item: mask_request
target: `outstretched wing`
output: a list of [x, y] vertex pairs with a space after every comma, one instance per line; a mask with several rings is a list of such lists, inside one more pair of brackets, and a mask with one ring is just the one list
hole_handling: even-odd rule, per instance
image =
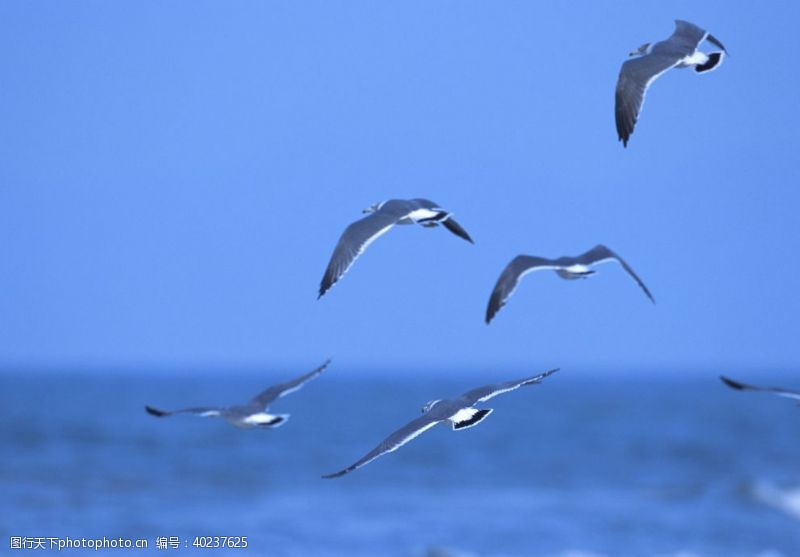
[[675, 29], [670, 37], [664, 41], [655, 45], [653, 50], [657, 52], [661, 49], [669, 49], [670, 52], [675, 52], [677, 56], [681, 57], [691, 55], [697, 48], [709, 35], [705, 30], [690, 22], [683, 20], [675, 20]]
[[651, 301], [655, 303], [654, 297], [644, 283], [629, 265], [626, 261], [610, 249], [601, 244], [575, 258], [576, 263], [587, 265], [595, 264], [610, 260], [616, 260], [623, 268], [635, 281], [642, 289]]
[[683, 20], [675, 20], [675, 30], [671, 36], [665, 41], [671, 50], [676, 50], [685, 56], [693, 53], [705, 39], [727, 54], [727, 50], [719, 40], [705, 30], [690, 22]]
[[510, 296], [514, 293], [521, 278], [526, 274], [533, 271], [545, 269], [558, 269], [560, 265], [555, 264], [553, 260], [533, 256], [519, 255], [512, 260], [505, 268], [498, 279], [490, 296], [486, 312], [485, 320], [488, 325], [496, 314], [505, 304]]
[[371, 462], [384, 454], [394, 451], [423, 433], [441, 421], [426, 414], [409, 423], [389, 436], [375, 448], [354, 464], [338, 472], [325, 475], [321, 477], [328, 479], [342, 476]]
[[498, 395], [517, 389], [522, 386], [540, 383], [545, 378], [559, 370], [559, 368], [555, 368], [535, 376], [517, 380], [504, 382], [498, 384], [488, 385], [471, 390], [463, 394], [461, 398], [468, 402], [471, 405], [488, 400]]
[[747, 390], [769, 392], [779, 396], [796, 400], [800, 402], [800, 392], [792, 391], [780, 388], [770, 387], [763, 387], [755, 386], [735, 381], [724, 376], [720, 376], [721, 380], [730, 387], [737, 390]]
[[195, 415], [201, 417], [218, 417], [221, 413], [221, 409], [208, 407], [199, 407], [182, 409], [174, 411], [166, 411], [154, 408], [149, 405], [145, 407], [146, 412], [157, 417], [165, 417], [177, 414], [183, 414], [183, 413]]
[[300, 389], [305, 383], [318, 376], [330, 363], [332, 359], [329, 359], [315, 369], [294, 379], [267, 388], [251, 400], [251, 403], [266, 408], [266, 406], [276, 399], [296, 391]]
[[442, 223], [442, 225], [454, 234], [460, 237], [473, 244], [474, 242], [467, 232], [449, 215]]
[[714, 45], [721, 49], [727, 54], [727, 50], [721, 42], [712, 35], [710, 34], [706, 34], [706, 39]]
[[467, 232], [452, 218], [452, 215], [436, 203], [431, 200], [423, 198], [415, 198], [410, 201], [416, 203], [419, 207], [433, 211], [446, 213], [446, 215], [442, 221], [440, 221], [449, 231], [469, 242], [474, 244], [474, 242]]
[[406, 201], [398, 200], [393, 200], [386, 203], [377, 211], [349, 225], [342, 234], [334, 251], [321, 281], [318, 298], [321, 298], [329, 288], [341, 278], [368, 246], [403, 218], [412, 212], [417, 205]]
[[637, 122], [643, 106], [646, 93], [653, 81], [668, 70], [677, 65], [680, 59], [675, 56], [653, 53], [628, 60], [622, 64], [616, 88], [615, 99], [615, 118], [618, 137], [625, 147], [632, 133]]

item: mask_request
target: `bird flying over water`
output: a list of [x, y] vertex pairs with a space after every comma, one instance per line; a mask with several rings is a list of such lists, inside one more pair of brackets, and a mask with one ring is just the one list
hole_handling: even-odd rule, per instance
[[362, 458], [352, 465], [338, 472], [321, 476], [326, 479], [340, 477], [369, 463], [387, 453], [394, 451], [438, 424], [444, 422], [449, 422], [454, 431], [463, 430], [478, 424], [491, 413], [493, 409], [480, 409], [473, 407], [478, 403], [484, 402], [496, 396], [516, 389], [522, 386], [540, 383], [544, 378], [559, 370], [556, 368], [528, 378], [480, 387], [469, 391], [454, 399], [429, 401], [422, 409], [423, 415], [393, 433]]
[[654, 298], [644, 283], [633, 270], [621, 257], [605, 246], [601, 244], [576, 257], [567, 256], [554, 259], [549, 259], [535, 256], [521, 255], [514, 258], [505, 268], [498, 279], [490, 297], [486, 312], [485, 320], [488, 325], [498, 311], [502, 308], [516, 289], [520, 280], [528, 273], [539, 270], [554, 270], [559, 277], [568, 280], [586, 278], [597, 273], [588, 266], [616, 260], [642, 289], [649, 299], [655, 304]]
[[800, 406], [800, 392], [788, 390], [780, 388], [755, 386], [735, 381], [724, 376], [720, 376], [720, 378], [725, 384], [734, 389], [739, 390], [744, 390], [768, 392], [778, 396], [795, 400]]
[[307, 382], [319, 375], [328, 365], [329, 365], [330, 359], [310, 372], [288, 381], [270, 387], [263, 391], [245, 404], [225, 407], [195, 407], [172, 411], [164, 411], [148, 406], [144, 407], [149, 414], [158, 417], [165, 417], [177, 414], [189, 414], [201, 417], [221, 417], [236, 427], [245, 428], [261, 427], [266, 428], [274, 428], [284, 424], [289, 419], [289, 414], [271, 414], [267, 412], [269, 405], [277, 399], [300, 389]]
[[430, 200], [417, 198], [408, 200], [394, 199], [374, 204], [363, 211], [367, 216], [350, 224], [342, 234], [335, 248], [320, 285], [318, 298], [322, 297], [330, 287], [340, 279], [370, 244], [397, 224], [417, 224], [432, 228], [441, 224], [451, 232], [469, 242], [474, 243], [468, 233], [452, 218], [452, 214]]
[[[722, 43], [706, 31], [688, 21], [676, 20], [674, 33], [666, 40], [654, 43], [646, 43], [630, 54], [636, 58], [623, 62], [616, 87], [615, 111], [616, 126], [619, 138], [626, 147], [642, 108], [647, 90], [654, 80], [670, 69], [677, 68], [693, 67], [698, 74], [708, 72], [719, 66], [727, 52]], [[722, 50], [706, 53], [698, 50], [699, 46], [705, 39]]]

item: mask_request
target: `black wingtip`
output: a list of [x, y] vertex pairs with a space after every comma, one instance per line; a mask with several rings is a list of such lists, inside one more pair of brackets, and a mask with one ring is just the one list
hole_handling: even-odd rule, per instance
[[146, 412], [151, 415], [158, 417], [164, 417], [168, 415], [170, 413], [163, 411], [162, 411], [148, 405], [146, 405], [145, 408]]
[[488, 326], [493, 320], [504, 306], [508, 298], [505, 300], [499, 300], [500, 296], [495, 295], [498, 294], [493, 291], [487, 306], [485, 321]]
[[720, 376], [720, 378], [725, 384], [734, 389], [739, 390], [743, 390], [746, 388], [744, 384], [735, 381], [724, 376]]
[[723, 44], [715, 37], [711, 34], [709, 33], [706, 38], [707, 40], [719, 48], [721, 48], [726, 55], [730, 55], [729, 54], [727, 50]]
[[320, 366], [317, 367], [315, 371], [320, 373], [326, 369], [331, 363], [332, 362], [332, 358], [328, 357]]
[[471, 237], [466, 231], [458, 222], [453, 219], [449, 217], [442, 221], [442, 225], [446, 228], [452, 233], [474, 245], [474, 241]]
[[324, 296], [332, 287], [333, 285], [337, 283], [340, 277], [331, 277], [331, 271], [327, 270], [323, 278], [320, 283], [318, 295], [318, 300]]
[[327, 474], [321, 476], [322, 479], [332, 479], [340, 477], [346, 474], [348, 470], [343, 470], [335, 473]]
[[559, 366], [558, 368], [553, 368], [546, 371], [540, 374], [535, 382], [537, 384], [544, 380], [546, 378], [554, 374], [560, 370]]

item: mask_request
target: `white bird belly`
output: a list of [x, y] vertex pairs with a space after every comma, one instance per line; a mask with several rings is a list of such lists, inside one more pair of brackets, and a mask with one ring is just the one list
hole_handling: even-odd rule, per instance
[[275, 420], [277, 416], [271, 414], [265, 413], [259, 413], [248, 416], [242, 420], [242, 423], [249, 425], [261, 425], [270, 423]]
[[679, 68], [687, 67], [697, 65], [701, 65], [707, 63], [709, 59], [708, 55], [698, 50], [690, 55], [683, 58], [678, 64]]
[[467, 408], [463, 408], [459, 410], [452, 416], [447, 420], [454, 423], [462, 422], [470, 420], [479, 410], [475, 408], [469, 407]]
[[586, 266], [581, 264], [575, 264], [564, 268], [564, 270], [570, 273], [579, 274], [584, 274], [589, 273], [590, 269]]

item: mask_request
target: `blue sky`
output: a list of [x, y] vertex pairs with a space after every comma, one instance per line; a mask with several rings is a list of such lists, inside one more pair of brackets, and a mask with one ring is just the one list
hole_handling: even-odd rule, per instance
[[[798, 88], [797, 3], [636, 2], [588, 2], [5, 2], [0, 5], [0, 255], [0, 367], [74, 366], [150, 369], [314, 364], [332, 355], [345, 373], [387, 367], [430, 371], [556, 365], [603, 369], [788, 369], [800, 363], [798, 296]], [[639, 44], [668, 37], [677, 17], [710, 29], [731, 52], [719, 70], [700, 77], [688, 70], [669, 72], [654, 85], [628, 149], [616, 141], [612, 97], [620, 65]], [[428, 197], [452, 211], [477, 242], [473, 247], [444, 231], [402, 226], [379, 239], [322, 301], [315, 299], [319, 281], [341, 230], [375, 200]], [[659, 303], [654, 307], [620, 269], [607, 264], [592, 280], [567, 283], [550, 274], [530, 275], [490, 327], [482, 322], [488, 295], [503, 266], [518, 253], [554, 256], [579, 253], [601, 241], [623, 255], [647, 283]]]

